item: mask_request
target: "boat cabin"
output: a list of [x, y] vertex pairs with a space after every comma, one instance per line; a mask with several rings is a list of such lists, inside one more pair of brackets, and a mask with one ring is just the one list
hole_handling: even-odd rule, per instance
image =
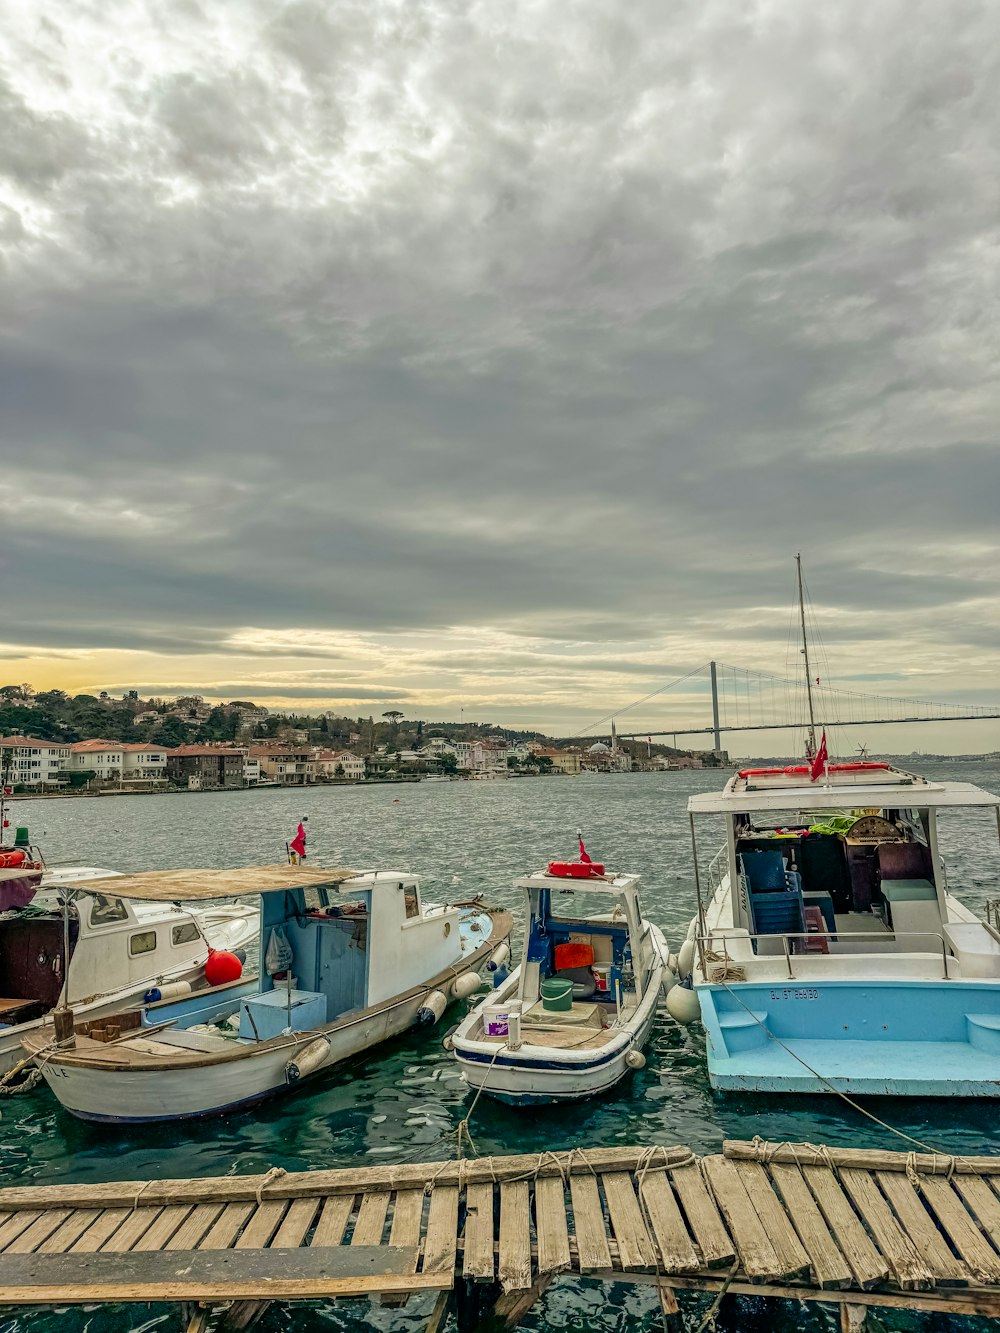
[[807, 767], [743, 770], [730, 780], [722, 793], [694, 795], [688, 803], [694, 840], [696, 815], [725, 815], [726, 843], [709, 867], [710, 904], [700, 910], [703, 936], [725, 930], [747, 936], [753, 955], [892, 952], [937, 954], [938, 960], [965, 955], [965, 967], [1000, 973], [1000, 940], [950, 895], [938, 840], [938, 812], [945, 807], [1000, 807], [1000, 799], [970, 784], [929, 780], [878, 762], [832, 765], [824, 779], [811, 783]]
[[561, 977], [573, 982], [573, 1003], [599, 1003], [615, 1008], [636, 1000], [644, 991], [647, 977], [654, 961], [654, 947], [647, 922], [643, 920], [639, 898], [640, 877], [633, 874], [570, 878], [539, 872], [515, 881], [515, 886], [524, 890], [527, 896], [526, 935], [518, 997], [525, 1011], [538, 1001], [544, 980]]
[[[65, 941], [69, 942], [68, 1004], [84, 1005], [100, 996], [123, 992], [140, 992], [165, 977], [196, 968], [205, 957], [206, 941], [200, 924], [192, 913], [172, 903], [133, 903], [110, 891], [124, 877], [94, 869], [35, 877], [35, 882], [13, 899], [15, 871], [0, 871], [0, 938], [0, 1028], [37, 1020], [55, 1006], [63, 995], [65, 978]], [[79, 889], [77, 883], [93, 885], [99, 880], [104, 887]]]
[[177, 1030], [159, 1040], [189, 1046], [194, 1027], [199, 1049], [214, 1050], [234, 1040], [266, 1041], [288, 1030], [307, 1031], [334, 1022], [350, 1012], [366, 1009], [422, 984], [426, 978], [448, 968], [461, 953], [461, 909], [422, 903], [418, 880], [405, 872], [328, 869], [300, 866], [255, 867], [247, 870], [160, 871], [126, 878], [120, 890], [137, 901], [171, 901], [178, 897], [207, 900], [237, 894], [260, 897], [260, 977], [215, 991], [162, 1001], [145, 1009], [146, 1024], [176, 1023]]

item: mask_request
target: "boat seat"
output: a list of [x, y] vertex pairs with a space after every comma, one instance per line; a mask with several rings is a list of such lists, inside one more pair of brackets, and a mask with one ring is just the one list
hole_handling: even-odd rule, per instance
[[784, 858], [779, 852], [755, 851], [740, 855], [740, 861], [751, 893], [760, 893], [782, 891], [786, 888], [786, 866]]

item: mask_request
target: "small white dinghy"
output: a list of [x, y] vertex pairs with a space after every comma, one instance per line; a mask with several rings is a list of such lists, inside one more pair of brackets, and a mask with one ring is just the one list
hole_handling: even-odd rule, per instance
[[[659, 929], [641, 915], [638, 874], [604, 874], [604, 867], [583, 860], [575, 863], [550, 863], [548, 869], [514, 882], [527, 896], [525, 959], [506, 981], [472, 1011], [448, 1039], [468, 1086], [513, 1106], [582, 1100], [613, 1087], [628, 1071], [646, 1064], [642, 1051], [649, 1038], [662, 993], [671, 979], [666, 941]], [[593, 915], [583, 915], [587, 904], [602, 909]]]

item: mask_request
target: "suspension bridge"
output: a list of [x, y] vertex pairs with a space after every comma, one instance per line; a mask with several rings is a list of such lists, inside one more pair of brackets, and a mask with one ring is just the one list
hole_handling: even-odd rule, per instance
[[[932, 702], [927, 700], [862, 692], [825, 683], [820, 677], [807, 683], [804, 675], [797, 679], [711, 661], [680, 677], [589, 728], [590, 732], [606, 721], [614, 721], [620, 739], [643, 739], [650, 737], [712, 736], [714, 750], [722, 750], [722, 736], [727, 733], [809, 729], [810, 699], [817, 727], [869, 727], [882, 725], [1000, 719], [1000, 706]], [[684, 684], [686, 695], [704, 695], [706, 712], [705, 723], [649, 726], [626, 732], [619, 727], [621, 718]]]

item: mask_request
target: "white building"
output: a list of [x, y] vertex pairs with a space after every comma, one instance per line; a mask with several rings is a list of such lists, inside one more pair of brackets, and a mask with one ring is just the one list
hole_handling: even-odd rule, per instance
[[341, 777], [352, 780], [364, 780], [366, 773], [365, 760], [348, 750], [324, 750], [318, 752], [314, 759], [316, 774], [326, 778]]
[[62, 743], [21, 736], [0, 738], [0, 750], [5, 758], [10, 755], [10, 785], [38, 786], [57, 785], [63, 781], [62, 775], [70, 765], [71, 747], [68, 743]]
[[71, 754], [69, 767], [77, 771], [92, 771], [98, 780], [103, 781], [119, 780], [124, 776], [125, 752], [123, 743], [98, 739], [92, 739], [74, 743], [70, 748]]
[[162, 745], [134, 743], [122, 743], [123, 761], [122, 777], [126, 781], [165, 781], [167, 777], [167, 765], [168, 749]]

